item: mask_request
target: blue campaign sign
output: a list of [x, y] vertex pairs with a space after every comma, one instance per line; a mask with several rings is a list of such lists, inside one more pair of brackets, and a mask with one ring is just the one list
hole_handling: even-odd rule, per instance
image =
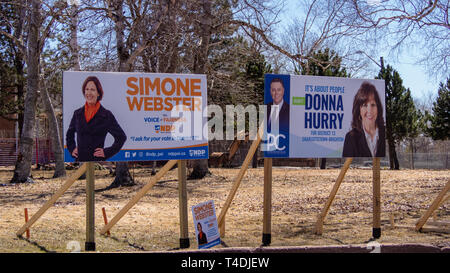
[[71, 71], [63, 73], [63, 112], [64, 156], [65, 162], [108, 161], [135, 161], [185, 159], [208, 159], [208, 136], [204, 134], [203, 128], [207, 123], [207, 88], [205, 75], [101, 72], [79, 72]]
[[366, 157], [385, 157], [385, 85], [383, 80], [359, 79], [313, 76], [266, 74], [265, 79], [265, 103], [267, 107], [267, 130], [263, 140], [264, 157], [317, 158]]

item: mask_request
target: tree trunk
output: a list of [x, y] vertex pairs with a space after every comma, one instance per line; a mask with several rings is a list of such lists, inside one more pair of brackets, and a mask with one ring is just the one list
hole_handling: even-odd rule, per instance
[[445, 156], [445, 169], [448, 169], [449, 168], [448, 163], [449, 159], [448, 161], [449, 158], [448, 153], [448, 145], [447, 141], [444, 140], [444, 144], [445, 150], [444, 148]]
[[116, 176], [114, 180], [108, 188], [115, 188], [123, 186], [130, 186], [135, 185], [135, 182], [131, 175], [129, 171], [128, 162], [116, 162]]
[[70, 30], [70, 42], [69, 42], [71, 54], [71, 66], [72, 70], [76, 71], [80, 71], [79, 52], [78, 41], [77, 37], [78, 23], [78, 7], [76, 3], [76, 1], [74, 1], [74, 2], [70, 8], [70, 15], [71, 19]]
[[14, 174], [11, 183], [21, 183], [30, 181], [33, 146], [33, 136], [35, 129], [35, 118], [37, 94], [39, 87], [39, 59], [40, 55], [39, 48], [39, 30], [42, 23], [40, 11], [41, 7], [41, 2], [38, 0], [33, 0], [31, 3], [31, 11], [28, 34], [27, 57], [27, 90], [24, 105], [24, 121], [22, 129], [22, 133], [20, 138], [19, 145], [20, 149], [15, 167]]
[[321, 158], [320, 161], [320, 169], [326, 169], [326, 158]]
[[153, 163], [151, 175], [156, 175], [156, 169], [157, 161], [153, 161]]
[[[15, 69], [16, 75], [17, 101], [23, 101], [24, 97], [24, 87], [25, 83], [24, 78], [25, 80], [24, 73], [24, 55], [22, 50], [18, 50], [15, 55], [14, 60]], [[16, 5], [17, 13], [19, 15], [17, 20], [14, 25], [14, 38], [20, 39], [23, 35], [23, 29], [26, 9], [20, 5]], [[20, 135], [21, 137], [22, 132], [24, 116], [22, 109], [19, 107], [17, 116], [18, 128], [18, 135], [16, 135], [17, 139]], [[23, 1], [20, 1], [20, 4], [23, 4]]]
[[[397, 157], [395, 149], [395, 145], [394, 141], [388, 138], [389, 155], [389, 159], [390, 167], [391, 170], [398, 169], [398, 162]], [[394, 162], [396, 162], [397, 160], [397, 163]]]
[[[119, 60], [119, 72], [127, 72], [131, 71], [131, 67], [126, 65], [129, 57], [130, 56], [126, 49], [124, 41], [125, 18], [123, 11], [123, 0], [119, 0], [117, 1], [112, 1], [112, 7], [115, 11], [115, 15], [118, 17], [114, 20], [115, 26], [117, 49], [118, 56]], [[128, 162], [116, 162], [116, 175], [114, 180], [108, 188], [114, 188], [124, 186], [130, 186], [135, 185], [135, 182], [129, 171]]]
[[[194, 62], [194, 74], [205, 74], [207, 62], [208, 52], [212, 30], [211, 26], [212, 22], [211, 2], [207, 0], [202, 0], [201, 3], [202, 13], [203, 11], [202, 17], [200, 20], [200, 32], [201, 43], [196, 52]], [[208, 159], [204, 159], [200, 160], [193, 160], [193, 170], [188, 178], [192, 179], [200, 179], [204, 177], [209, 174], [208, 165]]]
[[66, 176], [64, 161], [64, 157], [63, 148], [61, 143], [61, 139], [60, 132], [57, 119], [55, 114], [54, 109], [49, 96], [47, 90], [44, 85], [41, 89], [41, 98], [43, 102], [45, 107], [45, 111], [49, 122], [50, 136], [51, 144], [52, 144], [55, 161], [55, 171], [52, 178], [56, 178]]
[[414, 164], [414, 138], [412, 138], [410, 139], [411, 155], [411, 169], [415, 169]]
[[395, 145], [394, 147], [393, 154], [394, 168], [395, 170], [399, 170], [399, 163], [397, 155], [395, 148]]
[[399, 164], [395, 148], [395, 141], [392, 134], [392, 126], [389, 118], [387, 116], [386, 118], [386, 138], [388, 143], [389, 151], [389, 157], [390, 169], [393, 170], [398, 170], [399, 168]]
[[259, 148], [257, 148], [254, 155], [252, 159], [252, 168], [258, 168], [258, 160]]

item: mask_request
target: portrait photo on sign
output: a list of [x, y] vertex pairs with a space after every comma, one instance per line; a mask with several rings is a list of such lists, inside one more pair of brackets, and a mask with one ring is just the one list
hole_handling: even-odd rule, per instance
[[273, 157], [287, 157], [289, 154], [289, 138], [290, 116], [290, 79], [289, 75], [266, 74], [265, 77], [265, 91], [264, 102], [267, 107], [266, 118], [265, 122], [266, 126], [264, 141], [264, 152], [269, 154]]
[[351, 130], [347, 133], [345, 137], [342, 157], [385, 157], [385, 122], [383, 116], [383, 110], [381, 100], [379, 94], [374, 85], [368, 82], [363, 82], [356, 94], [353, 101], [352, 113]]
[[[111, 157], [119, 152], [127, 139], [125, 132], [119, 124], [112, 112], [104, 107], [101, 103], [103, 96], [114, 96], [105, 92], [99, 79], [95, 76], [88, 76], [83, 82], [79, 95], [84, 97], [85, 103], [81, 107], [74, 111], [68, 128], [65, 135], [67, 148], [69, 153], [75, 161], [81, 162], [92, 161], [103, 161]], [[113, 142], [110, 146], [105, 146], [105, 141], [108, 134], [113, 137]]]

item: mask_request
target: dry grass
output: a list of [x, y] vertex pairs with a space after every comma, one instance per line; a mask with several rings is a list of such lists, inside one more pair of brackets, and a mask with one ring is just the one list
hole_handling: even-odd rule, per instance
[[[308, 169], [273, 168], [272, 220], [272, 246], [330, 245], [343, 244], [364, 244], [372, 235], [372, 171], [362, 169], [349, 169], [326, 219], [322, 236], [315, 235], [313, 231], [315, 220], [324, 204], [339, 173], [339, 169], [322, 170]], [[78, 241], [84, 250], [85, 232], [85, 180], [79, 180], [32, 226], [30, 240], [17, 238], [15, 232], [24, 224], [24, 208], [28, 208], [30, 218], [66, 180], [51, 179], [52, 171], [32, 171], [36, 183], [10, 185], [6, 183], [12, 176], [11, 167], [0, 171], [1, 194], [0, 199], [0, 252], [38, 252], [45, 251], [68, 252], [67, 245], [70, 241]], [[179, 223], [177, 170], [172, 170], [111, 229], [111, 237], [96, 235], [97, 250], [101, 252], [132, 251], [156, 251], [173, 249], [179, 247]], [[389, 214], [395, 213], [396, 224], [413, 226], [450, 178], [450, 171], [412, 170], [391, 171], [382, 169], [382, 236], [379, 243], [425, 243], [437, 246], [450, 246], [450, 235], [443, 233], [420, 233], [401, 228], [390, 229]], [[226, 237], [222, 238], [228, 246], [238, 247], [242, 246], [255, 247], [261, 245], [263, 200], [263, 168], [249, 169], [226, 216]], [[201, 180], [189, 180], [187, 184], [189, 215], [189, 231], [192, 250], [197, 247], [190, 208], [194, 204], [214, 199], [218, 216], [239, 169], [211, 169], [211, 175]], [[105, 207], [110, 220], [150, 179], [151, 169], [134, 169], [137, 186], [101, 191], [111, 183], [112, 179], [105, 170], [96, 171], [96, 202], [96, 232], [103, 227], [101, 207]], [[450, 204], [446, 203], [438, 211], [438, 219], [449, 221], [450, 217]]]

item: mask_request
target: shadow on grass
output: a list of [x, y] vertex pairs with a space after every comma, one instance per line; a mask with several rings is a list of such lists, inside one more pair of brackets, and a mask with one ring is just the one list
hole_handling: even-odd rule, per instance
[[49, 250], [47, 249], [43, 246], [39, 245], [36, 241], [32, 241], [29, 239], [22, 236], [18, 236], [18, 238], [27, 242], [34, 246], [35, 246], [40, 250], [46, 253], [58, 253], [55, 251]]
[[127, 240], [122, 240], [116, 237], [109, 235], [101, 235], [105, 238], [108, 238], [113, 240], [119, 243], [123, 243], [129, 245], [129, 246], [141, 251], [146, 251], [146, 249], [145, 248], [134, 243], [131, 243]]

